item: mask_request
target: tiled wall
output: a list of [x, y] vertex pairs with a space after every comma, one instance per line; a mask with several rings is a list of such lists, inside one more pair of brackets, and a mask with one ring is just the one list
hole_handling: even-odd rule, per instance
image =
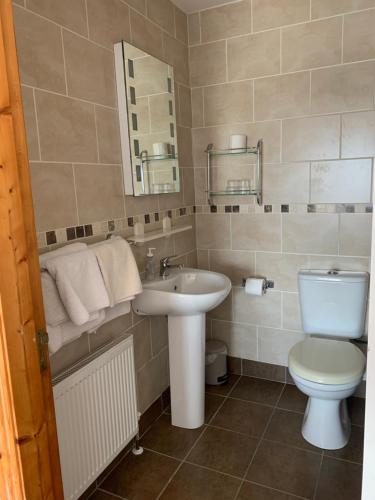
[[[65, 243], [79, 237], [88, 237], [90, 242], [111, 230], [131, 234], [134, 222], [138, 220], [146, 223], [151, 230], [161, 226], [161, 217], [173, 210], [170, 215], [178, 216], [176, 223], [192, 222], [191, 214], [194, 203], [194, 171], [191, 158], [191, 125], [186, 16], [168, 0], [17, 0], [14, 4], [15, 25], [28, 140], [31, 175], [39, 245], [43, 248]], [[140, 198], [124, 197], [123, 188], [113, 50], [113, 44], [122, 39], [127, 41], [174, 66], [177, 98], [179, 149], [182, 183], [181, 193]], [[165, 318], [144, 319], [130, 314], [101, 328], [97, 335], [85, 336], [60, 351], [52, 357], [53, 372], [57, 373], [125, 331], [134, 333], [140, 411], [144, 410], [168, 386], [168, 356]], [[173, 238], [156, 240], [157, 257], [178, 253], [184, 254], [181, 261], [195, 265], [195, 236], [193, 230]], [[135, 250], [140, 270], [144, 269], [145, 247]], [[177, 214], [175, 209], [185, 208], [191, 209]]]
[[[286, 366], [289, 347], [302, 338], [297, 289], [297, 271], [305, 267], [368, 270], [371, 233], [371, 191], [373, 158], [375, 154], [375, 121], [374, 100], [375, 78], [375, 0], [245, 0], [190, 15], [188, 19], [193, 121], [193, 155], [195, 170], [198, 262], [201, 267], [225, 273], [233, 279], [233, 292], [224, 304], [210, 314], [209, 328], [213, 336], [227, 341], [232, 356]], [[252, 198], [216, 197], [217, 206], [208, 207], [206, 195], [206, 146], [211, 142], [218, 148], [228, 148], [231, 133], [246, 133], [252, 147], [260, 137], [264, 139], [264, 206], [258, 207]], [[243, 158], [216, 160], [212, 174], [216, 188], [223, 189], [229, 179], [253, 178], [254, 170], [253, 160]], [[247, 296], [241, 286], [242, 277], [261, 275], [275, 281], [275, 288], [262, 297]]]

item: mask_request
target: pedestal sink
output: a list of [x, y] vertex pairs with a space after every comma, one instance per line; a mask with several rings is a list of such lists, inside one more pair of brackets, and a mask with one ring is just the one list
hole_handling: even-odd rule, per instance
[[170, 272], [169, 276], [152, 281], [143, 283], [143, 292], [133, 300], [133, 308], [136, 313], [142, 315], [168, 315], [168, 329], [170, 372], [172, 425], [191, 429], [199, 427], [204, 423], [205, 350], [205, 313], [217, 306], [227, 297], [231, 289], [231, 282], [226, 276], [212, 272], [188, 268]]

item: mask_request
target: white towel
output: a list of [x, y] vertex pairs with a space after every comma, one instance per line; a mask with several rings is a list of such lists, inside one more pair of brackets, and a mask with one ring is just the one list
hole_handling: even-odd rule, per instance
[[69, 320], [68, 316], [60, 298], [55, 282], [49, 273], [45, 269], [41, 273], [41, 278], [43, 298], [45, 312], [46, 322], [52, 326], [56, 326], [61, 324]]
[[97, 330], [103, 325], [109, 322], [114, 319], [127, 314], [130, 313], [131, 308], [130, 305], [130, 301], [126, 301], [128, 302], [123, 302], [113, 307], [106, 308], [104, 311], [105, 312], [105, 316], [100, 324], [95, 326], [95, 328], [91, 328], [88, 333], [96, 333]]
[[103, 310], [90, 316], [90, 321], [80, 326], [74, 325], [70, 320], [59, 325], [55, 326], [47, 324], [47, 330], [49, 337], [49, 350], [51, 354], [53, 354], [65, 345], [77, 339], [85, 332], [94, 331], [102, 324], [105, 317], [106, 316]]
[[90, 320], [90, 314], [97, 312], [109, 306], [109, 300], [107, 291], [94, 253], [87, 248], [86, 250], [58, 256], [54, 258], [46, 260], [44, 265], [56, 283], [57, 288], [62, 302], [71, 321], [76, 325], [82, 325]]
[[142, 285], [137, 265], [129, 244], [122, 237], [116, 237], [101, 243], [90, 246], [97, 257], [100, 268], [109, 297], [111, 307], [119, 303], [132, 300], [134, 296], [142, 292]]
[[87, 244], [83, 243], [74, 243], [72, 244], [66, 245], [56, 250], [42, 254], [39, 257], [40, 266], [42, 269], [46, 269], [45, 264], [47, 260], [60, 256], [80, 251], [87, 249]]

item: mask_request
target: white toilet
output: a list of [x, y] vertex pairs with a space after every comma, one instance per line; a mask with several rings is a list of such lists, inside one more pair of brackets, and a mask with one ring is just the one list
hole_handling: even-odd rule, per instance
[[331, 271], [311, 270], [299, 272], [298, 278], [302, 321], [304, 333], [312, 335], [296, 345], [289, 351], [289, 371], [297, 387], [309, 397], [302, 427], [303, 437], [312, 444], [323, 449], [338, 449], [344, 447], [350, 438], [351, 426], [348, 414], [346, 398], [352, 395], [362, 380], [365, 368], [365, 355], [348, 339], [360, 338], [364, 333], [369, 280], [369, 274], [364, 272]]

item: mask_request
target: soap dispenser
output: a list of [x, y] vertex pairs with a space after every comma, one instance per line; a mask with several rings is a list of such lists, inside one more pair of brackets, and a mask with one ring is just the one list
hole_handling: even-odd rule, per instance
[[151, 281], [155, 279], [155, 262], [154, 255], [153, 251], [157, 249], [152, 247], [148, 249], [146, 267], [146, 281]]

